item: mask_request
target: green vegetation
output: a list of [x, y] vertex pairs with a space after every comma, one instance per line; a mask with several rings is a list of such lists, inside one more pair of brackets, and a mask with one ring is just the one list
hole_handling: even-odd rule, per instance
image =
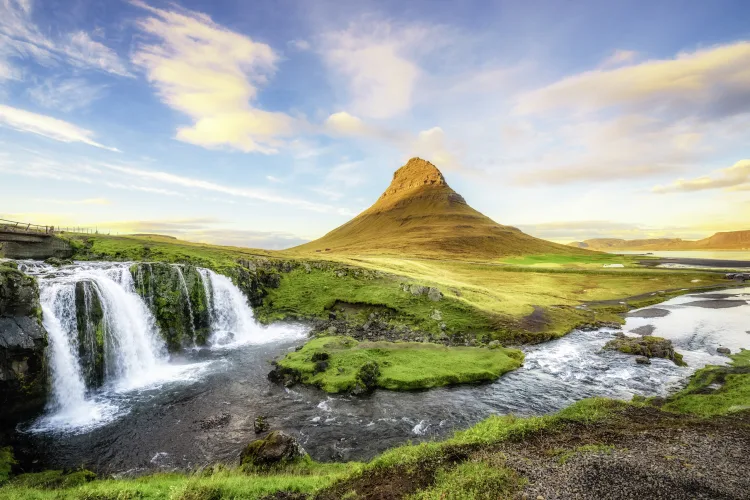
[[521, 488], [525, 482], [516, 472], [497, 463], [477, 461], [463, 463], [453, 468], [438, 469], [434, 485], [428, 489], [410, 496], [410, 500], [442, 500], [448, 498], [458, 500], [502, 500], [514, 498], [514, 494]]
[[707, 366], [695, 373], [686, 388], [668, 400], [662, 409], [683, 413], [689, 413], [709, 417], [729, 414], [750, 409], [750, 350], [743, 350], [738, 354], [731, 356], [732, 362], [731, 366]]
[[10, 476], [12, 469], [13, 465], [16, 463], [13, 456], [12, 450], [9, 446], [4, 448], [0, 448], [0, 486], [8, 480]]
[[502, 259], [502, 262], [507, 264], [524, 266], [557, 268], [561, 267], [566, 268], [600, 268], [606, 265], [621, 265], [625, 267], [633, 267], [646, 258], [595, 252], [590, 252], [585, 254], [576, 254], [572, 255], [560, 254], [534, 254]]
[[142, 296], [154, 314], [161, 333], [167, 343], [168, 348], [173, 351], [188, 346], [206, 344], [210, 331], [210, 324], [208, 298], [200, 275], [195, 266], [188, 264], [177, 266], [157, 262], [133, 264], [130, 270], [133, 277], [137, 293]]
[[277, 364], [283, 371], [294, 374], [296, 379], [306, 384], [314, 385], [327, 392], [335, 393], [348, 391], [365, 392], [376, 387], [393, 390], [411, 390], [466, 383], [475, 383], [495, 380], [503, 374], [520, 367], [523, 361], [523, 353], [517, 350], [500, 348], [494, 349], [467, 347], [446, 347], [430, 343], [390, 342], [359, 342], [349, 337], [317, 337], [307, 343], [300, 351], [290, 353]]

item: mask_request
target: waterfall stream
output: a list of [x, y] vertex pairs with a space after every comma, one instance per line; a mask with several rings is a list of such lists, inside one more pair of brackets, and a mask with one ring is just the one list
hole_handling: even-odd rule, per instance
[[[58, 268], [31, 262], [20, 265], [25, 272], [36, 275], [39, 281], [44, 324], [49, 336], [48, 359], [51, 376], [51, 394], [47, 413], [34, 426], [35, 430], [65, 429], [84, 430], [108, 421], [127, 410], [118, 406], [116, 395], [136, 390], [148, 390], [171, 382], [183, 383], [197, 380], [208, 362], [182, 364], [171, 360], [153, 312], [156, 289], [152, 264], [140, 264], [131, 271], [130, 263], [79, 263]], [[209, 347], [224, 347], [271, 341], [285, 334], [273, 328], [264, 328], [256, 323], [246, 298], [230, 279], [207, 269], [197, 268], [205, 295], [211, 332], [208, 342]], [[194, 312], [183, 270], [179, 265], [172, 265], [172, 270], [179, 278], [180, 300], [187, 304], [188, 324], [195, 339]], [[145, 278], [142, 265], [149, 276]]]

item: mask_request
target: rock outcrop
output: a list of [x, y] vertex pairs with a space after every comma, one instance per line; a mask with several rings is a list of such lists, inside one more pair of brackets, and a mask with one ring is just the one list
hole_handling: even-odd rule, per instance
[[293, 462], [306, 456], [306, 452], [294, 437], [282, 431], [273, 431], [269, 435], [262, 439], [255, 440], [249, 443], [241, 453], [240, 458], [242, 465], [248, 465], [258, 467], [266, 467], [278, 464]]
[[630, 337], [618, 332], [615, 339], [609, 341], [603, 348], [607, 350], [616, 350], [623, 353], [637, 356], [636, 361], [640, 364], [647, 364], [643, 359], [639, 360], [638, 357], [653, 358], [660, 358], [669, 359], [679, 366], [684, 366], [687, 364], [682, 360], [682, 355], [676, 352], [670, 340], [659, 337], [650, 336], [634, 337]]
[[47, 389], [47, 381], [44, 357], [47, 343], [46, 334], [41, 321], [41, 311], [38, 288], [35, 279], [19, 271], [13, 262], [0, 263], [0, 421], [17, 413], [37, 410], [45, 404]]

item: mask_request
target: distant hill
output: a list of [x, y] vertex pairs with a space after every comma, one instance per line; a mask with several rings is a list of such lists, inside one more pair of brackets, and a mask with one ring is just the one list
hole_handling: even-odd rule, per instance
[[705, 239], [697, 240], [669, 239], [670, 238], [629, 240], [606, 238], [599, 238], [570, 243], [572, 247], [603, 251], [616, 250], [750, 250], [750, 230], [719, 232]]
[[582, 254], [586, 251], [535, 238], [514, 227], [501, 225], [470, 207], [463, 197], [450, 188], [439, 170], [429, 162], [419, 158], [413, 158], [396, 171], [390, 185], [372, 206], [351, 220], [319, 239], [292, 249], [307, 252], [327, 252], [343, 254], [378, 254], [407, 255], [453, 258], [473, 258], [490, 259], [499, 257], [549, 253], [562, 254]]

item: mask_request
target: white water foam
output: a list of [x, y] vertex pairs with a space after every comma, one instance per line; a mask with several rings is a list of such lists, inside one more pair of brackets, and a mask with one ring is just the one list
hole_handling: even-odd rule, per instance
[[257, 323], [254, 318], [253, 313], [244, 294], [232, 282], [230, 278], [207, 269], [200, 269], [201, 276], [210, 283], [211, 321], [212, 334], [210, 341], [213, 347], [233, 347], [246, 344], [260, 344], [275, 341], [305, 337], [305, 328], [289, 325], [276, 325], [264, 326]]

